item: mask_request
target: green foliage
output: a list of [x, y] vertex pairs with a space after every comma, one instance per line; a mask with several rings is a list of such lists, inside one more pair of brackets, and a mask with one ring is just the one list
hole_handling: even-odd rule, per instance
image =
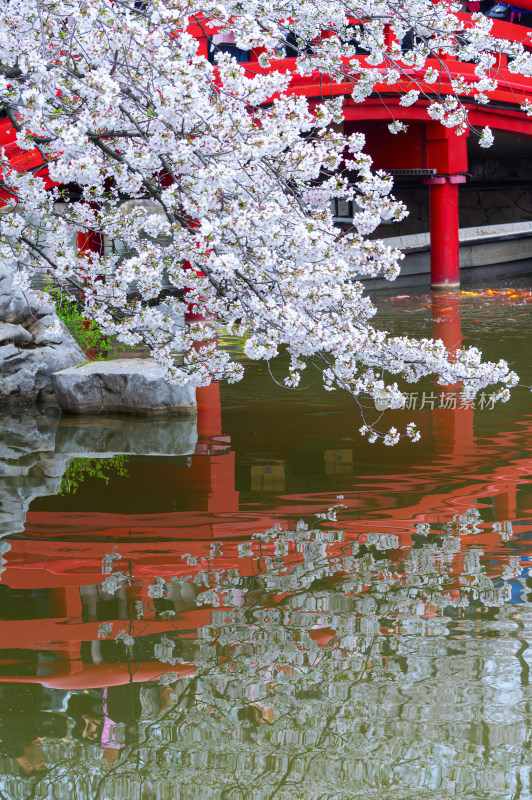
[[119, 477], [128, 477], [128, 473], [126, 465], [128, 457], [120, 454], [111, 458], [103, 459], [77, 458], [73, 459], [63, 476], [59, 494], [62, 495], [74, 494], [86, 478], [98, 478], [104, 480], [107, 485], [113, 474]]
[[46, 289], [55, 303], [57, 314], [66, 326], [72, 336], [91, 361], [97, 361], [108, 360], [112, 351], [117, 349], [112, 343], [111, 337], [103, 334], [98, 324], [94, 320], [89, 321], [84, 317], [83, 312], [76, 301], [65, 294], [58, 288], [49, 283]]

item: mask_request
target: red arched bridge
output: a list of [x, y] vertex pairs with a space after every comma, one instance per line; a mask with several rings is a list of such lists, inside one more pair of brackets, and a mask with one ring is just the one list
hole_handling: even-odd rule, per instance
[[[434, 288], [449, 288], [460, 284], [458, 206], [460, 185], [466, 182], [469, 168], [467, 134], [461, 135], [430, 118], [427, 112], [431, 97], [455, 96], [451, 81], [460, 78], [465, 86], [476, 82], [475, 64], [460, 61], [443, 54], [440, 58], [429, 58], [421, 70], [402, 65], [400, 78], [394, 86], [387, 83], [377, 84], [374, 93], [362, 103], [351, 100], [353, 84], [349, 79], [329, 77], [317, 72], [303, 76], [296, 73], [296, 58], [280, 59], [267, 69], [282, 69], [294, 74], [288, 91], [308, 98], [310, 102], [343, 96], [344, 132], [359, 131], [366, 134], [366, 149], [373, 158], [375, 168], [387, 170], [398, 176], [413, 175], [430, 187], [430, 261], [431, 283]], [[457, 96], [468, 113], [470, 129], [479, 129], [488, 126], [494, 131], [522, 138], [532, 137], [532, 118], [521, 108], [532, 95], [532, 79], [512, 72], [507, 56], [498, 53], [489, 76], [496, 79], [498, 86], [490, 95], [490, 105], [482, 105], [466, 94]], [[24, 151], [17, 147], [15, 132], [9, 120], [0, 120], [0, 146], [4, 147], [12, 166], [23, 171], [31, 170], [47, 179], [40, 153]], [[527, 51], [532, 51], [529, 29], [517, 24], [493, 20], [492, 34], [494, 38], [521, 43]], [[198, 39], [200, 54], [208, 59], [209, 39], [202, 19], [189, 25], [189, 32]], [[244, 68], [255, 74], [267, 71], [259, 63], [261, 49], [251, 51]], [[401, 95], [414, 89], [422, 93], [415, 104], [407, 107], [400, 105]], [[392, 119], [409, 125], [406, 131], [394, 136], [387, 127]], [[429, 66], [438, 71], [439, 79], [430, 84], [422, 79]], [[99, 240], [92, 244], [84, 234], [80, 249], [100, 248]], [[520, 6], [532, 12], [532, 0], [521, 0]], [[469, 14], [457, 14], [466, 26], [472, 22]], [[390, 45], [394, 35], [390, 28], [385, 34]], [[366, 57], [360, 54], [354, 58], [366, 66]], [[387, 66], [378, 67], [368, 64], [371, 69], [385, 71]], [[346, 58], [346, 76], [350, 61]], [[0, 191], [0, 200], [8, 193]]]

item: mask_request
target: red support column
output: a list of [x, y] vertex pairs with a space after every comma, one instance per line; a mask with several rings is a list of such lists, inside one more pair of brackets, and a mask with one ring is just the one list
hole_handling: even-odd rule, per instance
[[104, 252], [104, 246], [103, 237], [100, 233], [93, 231], [82, 231], [78, 233], [78, 250], [84, 254], [95, 253], [102, 256]]
[[[79, 253], [86, 259], [91, 259], [92, 253], [102, 256], [104, 255], [104, 240], [103, 235], [95, 231], [87, 230], [77, 232], [77, 241]], [[92, 359], [96, 358], [96, 348], [90, 348], [84, 352], [88, 358]], [[83, 276], [83, 269], [80, 269], [79, 277], [83, 283], [87, 282], [86, 274]], [[88, 329], [90, 325], [90, 320], [85, 319], [84, 324], [85, 329]], [[101, 276], [101, 280], [105, 280], [105, 276]], [[84, 293], [80, 296], [84, 299]], [[93, 207], [98, 208], [95, 204]]]
[[431, 285], [433, 289], [450, 289], [460, 287], [459, 250], [458, 184], [449, 182], [445, 177], [438, 177], [431, 180], [430, 187], [430, 233]]
[[436, 176], [425, 181], [430, 185], [431, 280], [432, 288], [437, 290], [458, 288], [460, 284], [459, 259], [459, 216], [458, 212], [459, 190], [458, 185], [466, 180], [463, 173], [467, 172], [467, 158], [466, 135], [456, 135], [454, 130], [445, 128], [439, 123], [426, 123], [426, 167], [436, 169]]

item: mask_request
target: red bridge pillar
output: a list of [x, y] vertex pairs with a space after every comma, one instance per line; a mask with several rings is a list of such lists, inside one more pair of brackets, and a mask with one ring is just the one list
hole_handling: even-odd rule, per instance
[[467, 171], [467, 160], [466, 137], [457, 135], [453, 130], [446, 129], [439, 123], [429, 123], [426, 127], [426, 151], [427, 167], [436, 169], [436, 176], [425, 181], [430, 185], [431, 287], [437, 290], [457, 288], [460, 284], [459, 253], [459, 184], [466, 182], [463, 173]]
[[458, 184], [450, 183], [447, 177], [436, 177], [430, 180], [430, 233], [431, 285], [433, 289], [451, 289], [460, 286], [459, 250]]

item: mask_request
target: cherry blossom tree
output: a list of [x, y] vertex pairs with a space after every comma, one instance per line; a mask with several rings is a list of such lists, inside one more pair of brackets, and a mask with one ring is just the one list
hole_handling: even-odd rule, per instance
[[[485, 103], [498, 83], [492, 70], [496, 50], [512, 55], [511, 71], [532, 74], [531, 58], [521, 45], [490, 38], [490, 21], [476, 14], [466, 23], [456, 17], [457, 5], [422, 0], [333, 3], [327, 0], [194, 3], [183, 0], [8, 0], [0, 9], [0, 96], [21, 150], [40, 157], [39, 170], [17, 169], [5, 152], [1, 161], [6, 205], [0, 223], [0, 266], [16, 267], [18, 284], [30, 291], [30, 275], [40, 269], [83, 289], [85, 313], [124, 344], [146, 343], [172, 379], [204, 386], [213, 380], [239, 381], [243, 368], [212, 340], [212, 318], [245, 341], [245, 355], [269, 363], [280, 354], [289, 357], [285, 386], [298, 387], [304, 369], [318, 369], [327, 390], [345, 389], [357, 399], [369, 394], [398, 409], [405, 401], [396, 379], [411, 382], [432, 374], [443, 384], [460, 383], [469, 397], [488, 385], [498, 384], [497, 397], [505, 401], [517, 378], [505, 362], [487, 363], [473, 347], [448, 355], [441, 341], [417, 340], [387, 334], [370, 324], [376, 311], [359, 280], [365, 276], [397, 277], [402, 254], [370, 236], [383, 219], [400, 220], [407, 210], [393, 198], [391, 177], [373, 169], [361, 135], [340, 133], [343, 97], [310, 103], [290, 90], [291, 76], [279, 58], [279, 47], [296, 47], [299, 74], [321, 73], [346, 82], [350, 97], [361, 102], [383, 83], [393, 88], [406, 69], [414, 86], [401, 100], [403, 105], [429, 97], [428, 115], [463, 133], [467, 125], [464, 96]], [[264, 49], [254, 73], [223, 52], [211, 63], [198, 52], [198, 41], [188, 31], [192, 19], [209, 33], [230, 30], [238, 47]], [[439, 73], [425, 62], [448, 55], [476, 63], [475, 76], [466, 87], [453, 84], [455, 95], [440, 97], [433, 87]], [[354, 200], [357, 207], [351, 231], [342, 232], [332, 224], [331, 201], [335, 196]], [[79, 246], [79, 232], [96, 234], [101, 245], [88, 252]], [[393, 428], [383, 437], [386, 444], [396, 443], [400, 433]], [[157, 305], [164, 284], [171, 287], [172, 297]], [[198, 312], [196, 320], [182, 322], [186, 306]], [[405, 52], [399, 43], [413, 30], [412, 47]], [[380, 435], [371, 425], [363, 425], [373, 441]], [[361, 47], [369, 53], [363, 63], [354, 57]], [[182, 365], [175, 366], [175, 352], [185, 353]], [[409, 424], [405, 433], [416, 440], [417, 430]], [[481, 143], [490, 144], [491, 132], [483, 131]]]

